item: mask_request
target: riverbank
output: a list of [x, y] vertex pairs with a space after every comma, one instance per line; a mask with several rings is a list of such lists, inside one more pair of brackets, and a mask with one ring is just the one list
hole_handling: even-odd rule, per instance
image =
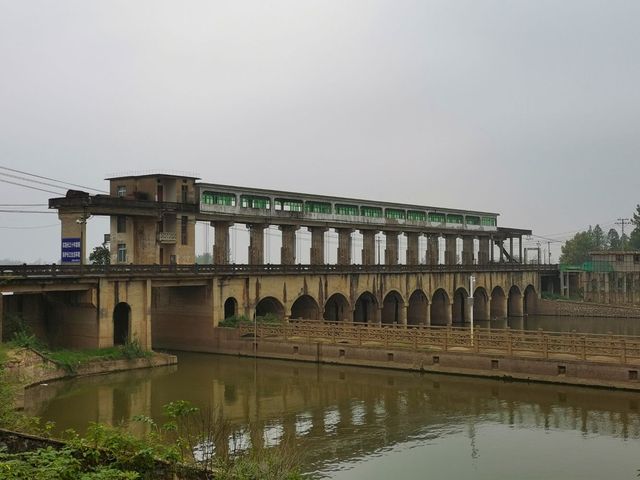
[[14, 404], [17, 409], [23, 408], [25, 389], [34, 385], [68, 378], [107, 374], [114, 372], [173, 365], [177, 365], [177, 356], [164, 353], [151, 352], [147, 355], [137, 358], [103, 359], [99, 357], [76, 365], [72, 368], [67, 364], [55, 360], [34, 349], [26, 347], [17, 347], [9, 348], [5, 347], [3, 352], [4, 360], [4, 370], [5, 380], [15, 386]]

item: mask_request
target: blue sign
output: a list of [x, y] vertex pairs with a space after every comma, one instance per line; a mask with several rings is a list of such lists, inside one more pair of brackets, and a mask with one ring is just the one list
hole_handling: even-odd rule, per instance
[[80, 238], [62, 238], [61, 245], [61, 263], [81, 263], [81, 257], [82, 253], [81, 240]]

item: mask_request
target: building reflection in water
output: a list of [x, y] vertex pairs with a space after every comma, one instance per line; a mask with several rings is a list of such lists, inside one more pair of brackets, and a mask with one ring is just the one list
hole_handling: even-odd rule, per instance
[[[27, 396], [27, 411], [57, 422], [58, 432], [70, 427], [82, 431], [90, 421], [118, 424], [142, 413], [162, 422], [162, 406], [174, 400], [186, 399], [202, 408], [220, 411], [233, 428], [234, 436], [224, 445], [215, 445], [215, 450], [245, 448], [250, 445], [271, 446], [284, 442], [294, 443], [303, 454], [305, 463], [313, 466], [357, 458], [409, 441], [431, 441], [453, 434], [465, 434], [468, 438], [468, 456], [478, 457], [476, 434], [480, 425], [501, 424], [517, 428], [570, 431], [582, 435], [601, 435], [626, 439], [640, 439], [640, 419], [637, 396], [633, 393], [541, 384], [507, 383], [491, 380], [357, 368], [195, 354], [181, 354], [179, 367], [131, 372], [55, 383], [30, 390]], [[134, 432], [143, 433], [148, 425], [133, 422], [130, 427]]]

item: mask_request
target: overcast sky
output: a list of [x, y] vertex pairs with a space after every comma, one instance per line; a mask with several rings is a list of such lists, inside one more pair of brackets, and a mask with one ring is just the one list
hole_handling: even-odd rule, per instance
[[[601, 222], [606, 231], [618, 217], [629, 217], [640, 197], [640, 1], [540, 0], [464, 0], [216, 1], [212, 0], [176, 1], [0, 0], [0, 165], [102, 189], [109, 173], [161, 169], [196, 172], [204, 181], [499, 212], [499, 225], [533, 229], [539, 235], [562, 239], [570, 232]], [[0, 258], [59, 260], [59, 231], [56, 215], [0, 213]], [[0, 203], [43, 203], [52, 195], [0, 182]], [[108, 227], [104, 221], [89, 220], [93, 244]]]

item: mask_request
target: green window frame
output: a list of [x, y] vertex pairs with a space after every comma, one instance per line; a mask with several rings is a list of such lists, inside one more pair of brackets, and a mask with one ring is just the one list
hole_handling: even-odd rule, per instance
[[446, 221], [446, 217], [444, 213], [429, 212], [428, 216], [429, 222], [438, 223], [445, 223]]
[[364, 217], [370, 217], [379, 218], [383, 217], [383, 213], [382, 208], [378, 207], [375, 207], [363, 206], [359, 209], [361, 210], [361, 215]]
[[325, 202], [309, 201], [304, 202], [304, 208], [305, 212], [309, 213], [313, 213], [332, 214], [332, 208], [331, 203]]
[[218, 192], [205, 191], [202, 195], [202, 204], [213, 205], [236, 206], [236, 197], [234, 194]]
[[271, 208], [271, 202], [268, 197], [264, 197], [248, 195], [241, 195], [240, 200], [240, 205], [242, 208], [261, 209], [267, 210]]
[[467, 215], [465, 218], [466, 224], [471, 225], [480, 225], [480, 217]]
[[335, 213], [339, 215], [352, 216], [358, 216], [359, 214], [359, 209], [357, 205], [340, 204], [336, 204], [335, 207]]
[[405, 210], [404, 210], [389, 208], [385, 209], [385, 217], [389, 219], [403, 220], [406, 218], [406, 214]]
[[274, 201], [274, 209], [278, 211], [303, 212], [303, 201], [299, 200], [288, 199], [276, 198]]
[[414, 221], [426, 221], [427, 219], [427, 215], [426, 213], [422, 211], [408, 210], [407, 213], [407, 220]]
[[497, 224], [497, 222], [496, 218], [492, 217], [482, 217], [481, 222], [482, 226], [486, 226], [495, 227]]
[[446, 223], [455, 224], [463, 224], [464, 218], [462, 215], [454, 214], [448, 214], [446, 217]]

